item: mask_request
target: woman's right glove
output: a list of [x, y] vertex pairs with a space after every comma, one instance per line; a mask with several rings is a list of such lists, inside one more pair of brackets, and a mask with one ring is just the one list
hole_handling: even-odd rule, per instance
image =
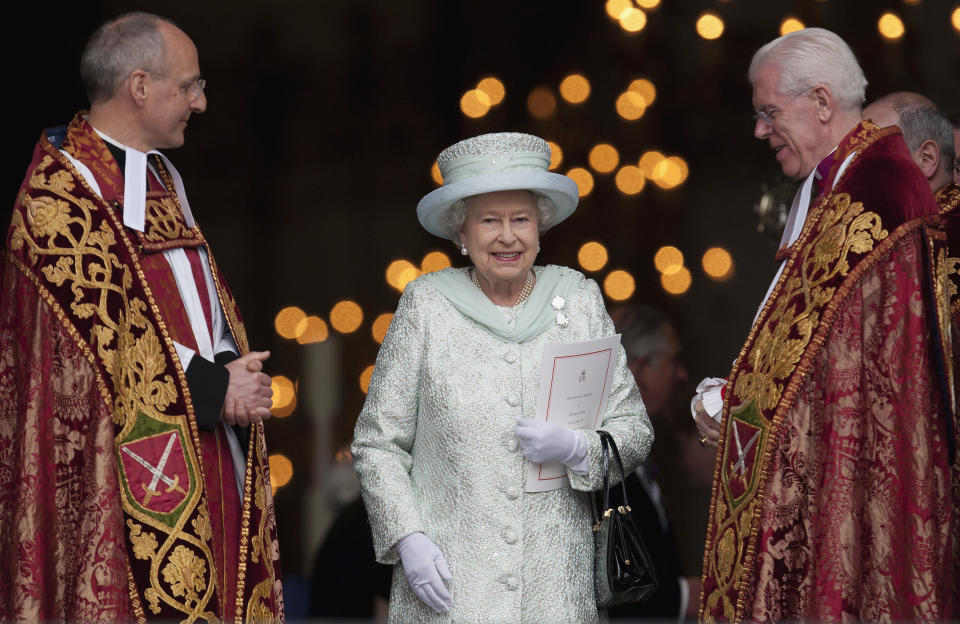
[[436, 545], [421, 532], [414, 532], [400, 539], [396, 547], [400, 555], [406, 579], [416, 596], [438, 613], [446, 613], [452, 604], [452, 598], [443, 581], [451, 581], [452, 577], [445, 559]]

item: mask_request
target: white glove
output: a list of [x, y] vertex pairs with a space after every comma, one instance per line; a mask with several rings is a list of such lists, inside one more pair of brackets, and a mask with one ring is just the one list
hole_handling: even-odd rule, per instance
[[562, 427], [549, 423], [520, 417], [516, 417], [515, 431], [521, 445], [523, 454], [527, 459], [535, 463], [558, 462], [563, 463], [579, 474], [586, 474], [588, 470], [586, 439], [582, 432]]
[[406, 580], [418, 598], [438, 613], [446, 613], [452, 604], [452, 597], [442, 580], [451, 581], [452, 577], [445, 559], [436, 545], [421, 532], [414, 532], [400, 539], [396, 546], [401, 558]]

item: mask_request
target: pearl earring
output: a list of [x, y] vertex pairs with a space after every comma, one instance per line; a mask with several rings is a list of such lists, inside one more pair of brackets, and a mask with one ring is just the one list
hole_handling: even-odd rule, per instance
[[465, 245], [466, 244], [461, 244], [460, 249], [460, 251], [463, 256], [467, 256], [468, 255], [468, 251]]
[[537, 252], [539, 253], [541, 251], [541, 247], [539, 241], [538, 243]]

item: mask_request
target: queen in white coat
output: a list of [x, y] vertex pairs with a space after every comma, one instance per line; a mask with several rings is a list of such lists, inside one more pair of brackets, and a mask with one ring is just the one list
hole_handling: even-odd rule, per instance
[[[541, 232], [567, 218], [577, 206], [577, 185], [567, 177], [548, 172], [549, 146], [537, 136], [502, 132], [466, 139], [442, 152], [438, 160], [445, 184], [422, 199], [417, 209], [420, 222], [429, 232], [455, 241], [474, 266], [428, 274], [407, 285], [378, 356], [367, 399], [357, 424], [352, 450], [370, 520], [377, 560], [395, 565], [390, 602], [390, 622], [591, 623], [599, 620], [593, 588], [593, 547], [589, 492], [600, 487], [600, 440], [594, 431], [572, 430], [534, 421], [544, 345], [605, 337], [615, 333], [597, 284], [574, 270], [556, 266], [534, 267]], [[654, 435], [621, 348], [601, 428], [613, 434], [628, 472], [645, 458]], [[564, 463], [570, 485], [544, 493], [525, 492], [525, 461]]]

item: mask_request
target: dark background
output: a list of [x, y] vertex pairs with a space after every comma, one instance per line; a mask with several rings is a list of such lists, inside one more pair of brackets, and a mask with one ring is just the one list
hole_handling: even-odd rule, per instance
[[[544, 236], [539, 262], [577, 266], [576, 251], [587, 240], [601, 240], [610, 250], [610, 264], [593, 276], [600, 281], [611, 268], [626, 268], [637, 278], [633, 300], [661, 307], [674, 319], [685, 346], [684, 357], [694, 383], [705, 375], [725, 376], [744, 339], [756, 308], [775, 271], [773, 238], [758, 233], [753, 205], [780, 173], [769, 147], [754, 139], [747, 68], [754, 49], [776, 37], [785, 15], [836, 31], [850, 43], [869, 79], [868, 101], [893, 90], [915, 90], [928, 95], [948, 113], [960, 112], [960, 36], [949, 22], [956, 3], [930, 0], [662, 1], [640, 33], [628, 36], [606, 13], [601, 0], [372, 1], [328, 0], [315, 2], [110, 2], [18, 4], [21, 17], [5, 21], [5, 82], [9, 109], [3, 189], [12, 204], [35, 142], [43, 127], [64, 124], [87, 103], [78, 77], [79, 54], [87, 37], [101, 21], [134, 8], [154, 12], [176, 20], [197, 44], [208, 97], [207, 113], [191, 120], [185, 147], [171, 154], [186, 183], [191, 205], [243, 311], [252, 347], [274, 352], [267, 370], [298, 380], [301, 396], [308, 388], [325, 389], [327, 413], [319, 420], [304, 400], [292, 416], [267, 423], [269, 449], [293, 460], [294, 478], [275, 494], [283, 565], [287, 574], [307, 574], [329, 496], [306, 494], [323, 491], [334, 451], [347, 442], [364, 398], [356, 379], [377, 353], [369, 329], [374, 316], [394, 309], [399, 295], [383, 281], [386, 264], [399, 257], [418, 263], [426, 252], [439, 248], [461, 262], [453, 247], [421, 230], [414, 213], [417, 201], [434, 187], [428, 170], [439, 151], [461, 138], [485, 132], [514, 130], [534, 133], [559, 143], [565, 152], [560, 172], [586, 164], [589, 147], [603, 140], [617, 146], [623, 163], [652, 148], [687, 160], [691, 173], [685, 185], [666, 192], [649, 183], [641, 194], [627, 199], [615, 189], [611, 175], [595, 175], [596, 187], [569, 220]], [[295, 305], [328, 319], [331, 305], [347, 297], [364, 307], [365, 323], [354, 335], [332, 337], [328, 346], [303, 347], [274, 333], [273, 316], [284, 306]], [[555, 89], [564, 76], [576, 70], [592, 84], [591, 98], [577, 107], [560, 102], [552, 120], [536, 121], [526, 110], [526, 95], [538, 84]], [[666, 295], [651, 261], [655, 250], [666, 243], [680, 248], [693, 275], [693, 285], [682, 297]], [[460, 95], [490, 74], [506, 83], [506, 101], [478, 121], [459, 112]], [[615, 114], [613, 100], [636, 77], [649, 77], [657, 87], [657, 99], [641, 120], [627, 123]], [[698, 266], [701, 253], [715, 244], [732, 251], [734, 277], [717, 284]], [[717, 41], [701, 40], [693, 26], [699, 14], [709, 8], [723, 17], [727, 28]], [[903, 40], [889, 44], [877, 33], [877, 19], [884, 10], [896, 11], [907, 27]], [[325, 381], [304, 377], [308, 350], [322, 349], [333, 371]]]

